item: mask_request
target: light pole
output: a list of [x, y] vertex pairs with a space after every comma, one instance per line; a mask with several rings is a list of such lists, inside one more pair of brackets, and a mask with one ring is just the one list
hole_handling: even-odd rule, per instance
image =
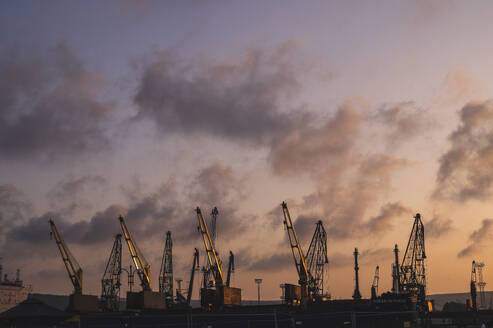
[[260, 284], [262, 283], [262, 279], [258, 278], [257, 278], [254, 280], [255, 282], [258, 286], [258, 305], [260, 305]]

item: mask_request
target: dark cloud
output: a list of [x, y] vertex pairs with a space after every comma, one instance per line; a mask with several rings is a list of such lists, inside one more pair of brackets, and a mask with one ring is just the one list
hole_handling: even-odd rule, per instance
[[404, 206], [398, 202], [388, 203], [384, 205], [380, 208], [380, 213], [376, 216], [372, 217], [362, 225], [362, 229], [372, 234], [379, 234], [385, 232], [389, 230], [393, 227], [393, 220], [406, 214], [411, 213], [411, 209]]
[[232, 232], [237, 233], [244, 231], [249, 224], [254, 218], [238, 214], [237, 205], [245, 195], [246, 190], [246, 186], [243, 178], [238, 177], [233, 171], [232, 167], [219, 162], [215, 162], [199, 171], [187, 188], [189, 192], [188, 196], [191, 201], [201, 208], [205, 220], [210, 222], [212, 207], [217, 206], [219, 213], [217, 220], [217, 235], [226, 240], [234, 238]]
[[72, 177], [64, 179], [55, 185], [53, 189], [48, 194], [48, 199], [49, 197], [51, 207], [57, 209], [57, 211], [68, 215], [73, 214], [76, 209], [82, 207], [90, 209], [90, 201], [82, 198], [81, 194], [89, 190], [93, 196], [96, 190], [100, 189], [106, 185], [107, 181], [104, 177], [97, 175], [87, 175], [75, 178]]
[[[217, 230], [222, 239], [227, 240], [233, 231], [238, 232], [246, 228], [253, 219], [239, 215], [234, 204], [239, 194], [235, 191], [241, 189], [241, 180], [236, 177], [231, 168], [217, 162], [199, 172], [190, 186], [198, 186], [184, 199], [179, 199], [178, 194], [179, 190], [175, 180], [171, 179], [160, 185], [155, 191], [129, 196], [129, 203], [124, 205], [114, 204], [103, 210], [95, 213], [89, 220], [74, 220], [60, 212], [50, 212], [39, 216], [33, 217], [17, 227], [12, 227], [7, 236], [10, 240], [18, 240], [32, 245], [46, 241], [46, 234], [49, 230], [48, 220], [53, 219], [67, 243], [88, 244], [98, 244], [112, 239], [115, 233], [120, 231], [118, 220], [119, 215], [123, 215], [129, 229], [137, 240], [150, 240], [154, 238], [161, 238], [167, 230], [172, 230], [174, 238], [185, 240], [198, 240], [200, 235], [197, 231], [197, 218], [194, 212], [195, 206], [202, 202], [204, 216], [208, 221], [210, 211], [214, 205], [218, 204], [219, 212]], [[87, 180], [82, 178], [71, 181], [67, 184], [61, 184], [59, 190], [63, 190], [64, 185], [70, 192], [77, 193]]]
[[305, 251], [308, 251], [308, 247], [312, 237], [315, 230], [316, 224], [319, 220], [319, 219], [312, 217], [298, 216], [294, 222], [294, 227], [296, 231], [299, 240], [302, 245], [302, 247], [306, 247]]
[[439, 161], [440, 165], [437, 175], [436, 186], [433, 195], [435, 199], [451, 199], [463, 202], [470, 200], [486, 200], [490, 198], [493, 185], [493, 99], [480, 103], [469, 103], [460, 110], [460, 123], [458, 127], [449, 137], [451, 145], [448, 151], [442, 155]]
[[293, 267], [295, 270], [293, 259], [290, 253], [285, 253], [283, 254], [275, 254], [271, 256], [266, 257], [262, 256], [252, 261], [245, 269], [249, 271], [261, 271], [265, 272], [280, 271], [286, 268]]
[[152, 119], [161, 134], [180, 133], [191, 135], [212, 135], [237, 141], [256, 144], [270, 141], [288, 131], [297, 124], [301, 124], [303, 117], [293, 111], [289, 114], [283, 110], [283, 101], [291, 97], [299, 88], [298, 78], [293, 60], [293, 42], [287, 42], [272, 50], [250, 49], [243, 55], [219, 62], [202, 56], [186, 60], [179, 60], [173, 51], [156, 52], [152, 58], [142, 65], [142, 73], [134, 100], [138, 110], [136, 119]]
[[439, 217], [434, 217], [434, 218], [424, 224], [425, 226], [425, 230], [426, 238], [438, 238], [448, 234], [453, 228], [452, 221], [451, 219], [443, 219]]
[[480, 250], [482, 244], [483, 245], [485, 240], [489, 239], [491, 236], [491, 230], [493, 226], [493, 219], [483, 219], [480, 228], [472, 232], [469, 238], [470, 244], [459, 252], [456, 256], [460, 258], [468, 256]]
[[64, 219], [57, 213], [52, 212], [48, 212], [42, 215], [30, 218], [28, 221], [21, 225], [13, 227], [7, 234], [7, 239], [12, 241], [23, 242], [29, 243], [33, 245], [37, 245], [47, 243], [49, 239], [50, 227], [48, 223], [50, 219], [54, 220], [57, 225], [59, 231], [65, 228], [67, 225]]
[[67, 243], [90, 244], [106, 241], [120, 230], [117, 219], [120, 214], [125, 214], [126, 209], [122, 206], [116, 205], [112, 205], [102, 212], [98, 212], [88, 221], [71, 221], [59, 214], [54, 212], [48, 212], [40, 216], [30, 218], [25, 224], [12, 228], [7, 235], [8, 239], [35, 245], [47, 242], [50, 231], [49, 220], [53, 220], [62, 236]]
[[402, 102], [391, 106], [384, 106], [380, 108], [372, 118], [372, 119], [385, 125], [386, 140], [391, 146], [395, 146], [395, 144], [409, 139], [418, 135], [429, 125], [425, 117], [424, 111], [418, 108], [414, 102]]
[[64, 158], [79, 158], [83, 155], [93, 154], [108, 148], [109, 140], [104, 125], [107, 121], [108, 115], [113, 109], [113, 104], [103, 101], [101, 91], [104, 87], [104, 82], [99, 74], [87, 70], [68, 46], [61, 42], [56, 48], [46, 54], [29, 49], [0, 49], [0, 74], [2, 78], [0, 82], [0, 155], [5, 159], [35, 159], [50, 160]]
[[3, 225], [5, 220], [12, 220], [20, 222], [24, 219], [27, 214], [32, 210], [32, 206], [25, 196], [18, 188], [11, 184], [0, 185], [0, 224]]

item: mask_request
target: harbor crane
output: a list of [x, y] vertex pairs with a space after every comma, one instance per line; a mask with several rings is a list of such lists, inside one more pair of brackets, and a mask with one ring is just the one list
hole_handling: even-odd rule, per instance
[[[198, 228], [203, 240], [208, 263], [206, 270], [210, 272], [212, 283], [209, 285], [204, 274], [204, 286], [201, 290], [200, 294], [201, 298], [201, 307], [208, 310], [213, 310], [222, 308], [226, 306], [236, 306], [241, 305], [241, 289], [228, 286], [225, 283], [222, 262], [216, 249], [201, 211], [199, 207], [196, 207], [196, 212], [199, 225]], [[218, 214], [217, 208], [215, 208], [212, 213], [216, 215]]]
[[417, 297], [417, 306], [420, 311], [426, 311], [426, 284], [425, 265], [424, 261], [426, 258], [425, 250], [424, 227], [421, 220], [421, 216], [418, 212], [414, 218], [414, 223], [400, 269], [400, 288], [405, 291]]
[[53, 236], [55, 240], [59, 250], [66, 269], [70, 279], [74, 288], [74, 294], [82, 295], [82, 285], [83, 271], [73, 255], [71, 253], [59, 232], [53, 220], [50, 219], [49, 222], [51, 229], [51, 236]]
[[[477, 311], [478, 309], [482, 310], [486, 308], [486, 299], [485, 295], [484, 290], [486, 284], [483, 279], [483, 270], [484, 266], [485, 266], [483, 262], [478, 262], [474, 261], [472, 262], [471, 283], [471, 299], [472, 307], [473, 311]], [[479, 287], [480, 303], [478, 307], [477, 298], [477, 288]]]
[[282, 208], [284, 219], [284, 224], [287, 231], [291, 250], [297, 271], [299, 279], [299, 284], [301, 288], [301, 305], [305, 305], [311, 301], [311, 294], [309, 290], [309, 283], [313, 280], [307, 266], [305, 257], [303, 252], [289, 212], [286, 202], [282, 202], [281, 206]]
[[[211, 240], [211, 244], [215, 247], [216, 238], [217, 234], [216, 230], [217, 222], [217, 218], [219, 214], [217, 207], [214, 207], [211, 213], [210, 225], [208, 226], [210, 227], [209, 232]], [[208, 288], [213, 286], [212, 271], [210, 265], [205, 258], [208, 258], [206, 253], [204, 260], [205, 259], [206, 263], [204, 267], [202, 268], [203, 280], [203, 288]]]
[[98, 311], [97, 296], [91, 295], [82, 295], [83, 279], [83, 271], [61, 236], [53, 220], [50, 219], [49, 222], [51, 229], [50, 235], [54, 237], [66, 269], [70, 279], [74, 288], [74, 292], [69, 297], [69, 303], [66, 311], [73, 312], [83, 313], [92, 312]]
[[473, 259], [472, 264], [472, 268], [471, 277], [470, 288], [471, 302], [471, 306], [472, 310], [476, 312], [478, 310], [477, 303], [477, 294], [476, 283], [477, 279], [476, 274], [476, 263]]
[[228, 268], [226, 283], [226, 287], [230, 287], [230, 285], [232, 273], [234, 273], [235, 268], [234, 255], [232, 251], [230, 251], [229, 261]]
[[327, 235], [321, 220], [316, 223], [316, 228], [314, 233], [306, 256], [307, 270], [313, 278], [309, 282], [309, 290], [315, 298], [322, 298], [324, 295], [324, 284], [325, 268], [328, 263], [327, 250]]
[[379, 267], [377, 264], [375, 271], [373, 282], [371, 286], [371, 299], [377, 299], [379, 280]]
[[102, 311], [119, 311], [120, 305], [120, 293], [122, 266], [122, 247], [121, 234], [116, 234], [114, 242], [106, 268], [102, 280], [102, 293], [101, 295]]
[[123, 235], [128, 246], [131, 257], [135, 267], [137, 273], [141, 282], [142, 289], [145, 291], [151, 291], [150, 266], [141, 252], [138, 247], [129, 230], [122, 216], [119, 216], [119, 221], [122, 229]]
[[172, 252], [172, 242], [171, 233], [169, 230], [166, 234], [165, 248], [164, 248], [161, 266], [159, 277], [159, 292], [164, 298], [167, 306], [171, 306], [173, 302], [173, 275]]
[[187, 297], [185, 298], [179, 289], [176, 290], [177, 299], [178, 303], [182, 304], [186, 304], [190, 306], [191, 302], [191, 298], [193, 293], [193, 287], [195, 275], [195, 271], [199, 270], [199, 252], [197, 248], [195, 248], [190, 276], [189, 284], [187, 293]]
[[210, 234], [204, 219], [201, 211], [199, 207], [197, 207], [196, 212], [199, 224], [198, 228], [202, 236], [205, 248], [209, 266], [212, 274], [213, 287], [221, 286], [224, 284], [222, 263], [216, 250]]

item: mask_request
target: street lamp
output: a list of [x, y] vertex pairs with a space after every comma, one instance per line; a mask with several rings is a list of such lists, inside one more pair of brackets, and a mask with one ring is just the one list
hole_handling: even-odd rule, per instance
[[258, 286], [258, 305], [260, 305], [260, 284], [262, 283], [262, 279], [258, 278], [257, 278], [254, 280], [255, 282]]

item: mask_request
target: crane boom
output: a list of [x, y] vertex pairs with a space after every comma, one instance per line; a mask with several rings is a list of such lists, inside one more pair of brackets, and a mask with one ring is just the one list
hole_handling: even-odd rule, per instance
[[203, 240], [209, 264], [213, 272], [213, 284], [216, 286], [222, 286], [224, 282], [223, 276], [222, 263], [216, 250], [213, 243], [206, 224], [202, 215], [201, 211], [198, 206], [196, 209], [197, 216], [199, 223], [198, 229], [200, 230]]
[[49, 222], [51, 228], [52, 236], [54, 236], [57, 245], [61, 255], [68, 274], [71, 281], [74, 287], [74, 294], [82, 294], [82, 279], [83, 271], [73, 255], [71, 253], [62, 238], [53, 220], [50, 219]]
[[232, 251], [230, 251], [230, 253], [228, 269], [226, 282], [226, 286], [229, 287], [230, 285], [231, 278], [231, 274], [234, 273], [235, 268], [234, 259], [234, 255]]
[[379, 275], [379, 267], [377, 264], [375, 271], [373, 282], [371, 288], [371, 298], [374, 299], [376, 298], [378, 293]]
[[199, 252], [196, 247], [195, 249], [193, 263], [191, 271], [191, 273], [188, 290], [187, 299], [187, 304], [191, 305], [191, 300], [193, 289], [193, 285], [195, 272], [199, 267]]
[[123, 217], [119, 215], [119, 219], [123, 234], [127, 243], [130, 253], [131, 257], [133, 261], [138, 275], [141, 281], [141, 285], [144, 290], [151, 290], [150, 266], [145, 259], [143, 255], [140, 251], [131, 235], [130, 231], [128, 229]]
[[288, 235], [291, 249], [293, 257], [295, 263], [299, 278], [299, 283], [301, 287], [301, 292], [302, 302], [308, 299], [308, 283], [311, 279], [310, 274], [307, 268], [305, 257], [298, 239], [298, 237], [294, 228], [292, 221], [286, 202], [281, 203], [282, 208], [284, 217], [284, 224], [287, 230]]

